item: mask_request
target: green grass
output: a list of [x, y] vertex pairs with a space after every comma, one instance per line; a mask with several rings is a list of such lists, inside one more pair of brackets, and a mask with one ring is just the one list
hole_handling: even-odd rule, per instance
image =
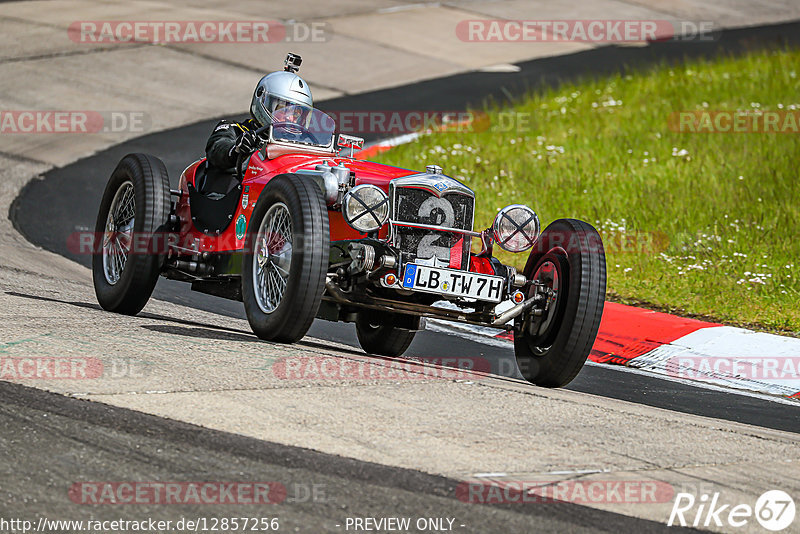
[[[607, 243], [609, 299], [732, 323], [786, 332], [800, 333], [800, 134], [752, 133], [677, 133], [668, 128], [669, 113], [687, 110], [800, 110], [800, 50], [778, 50], [680, 65], [663, 65], [635, 74], [569, 84], [543, 93], [531, 94], [511, 110], [488, 110], [492, 126], [487, 131], [434, 133], [375, 157], [378, 161], [418, 170], [431, 162], [443, 166], [445, 173], [460, 179], [477, 192], [476, 228], [488, 228], [498, 208], [513, 203], [526, 203], [538, 212], [543, 227], [559, 217], [583, 218], [598, 227]], [[528, 255], [500, 254], [502, 260], [522, 268]], [[527, 125], [509, 129], [498, 126], [511, 117], [528, 118]], [[619, 246], [625, 236], [646, 251], [631, 252]]]

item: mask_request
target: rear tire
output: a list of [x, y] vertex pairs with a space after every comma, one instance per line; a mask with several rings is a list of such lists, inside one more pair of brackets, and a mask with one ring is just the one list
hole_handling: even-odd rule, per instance
[[415, 331], [398, 328], [388, 324], [388, 320], [381, 312], [370, 311], [366, 312], [358, 312], [356, 320], [356, 331], [360, 346], [367, 353], [381, 356], [396, 357], [401, 356], [409, 347], [415, 336]]
[[253, 331], [261, 339], [285, 343], [297, 342], [306, 334], [318, 311], [323, 293], [329, 261], [329, 223], [327, 209], [319, 187], [314, 181], [296, 174], [285, 174], [272, 178], [258, 197], [256, 206], [247, 228], [242, 277], [242, 295], [247, 317]]
[[[92, 264], [94, 289], [99, 303], [104, 310], [131, 315], [135, 315], [145, 306], [155, 287], [164, 259], [163, 251], [153, 250], [152, 239], [155, 234], [168, 231], [170, 208], [169, 178], [165, 166], [160, 159], [144, 154], [129, 154], [122, 159], [109, 179], [101, 203], [95, 227], [95, 239], [101, 239], [101, 244], [96, 244]], [[135, 253], [130, 255], [132, 246]]]
[[556, 299], [541, 318], [526, 313], [515, 321], [514, 341], [516, 360], [521, 373], [530, 382], [543, 387], [563, 387], [573, 380], [585, 363], [596, 338], [604, 306], [606, 282], [606, 262], [601, 238], [595, 229], [586, 222], [573, 219], [560, 219], [548, 226], [538, 239], [523, 271], [527, 279], [540, 278], [546, 283], [556, 283]]

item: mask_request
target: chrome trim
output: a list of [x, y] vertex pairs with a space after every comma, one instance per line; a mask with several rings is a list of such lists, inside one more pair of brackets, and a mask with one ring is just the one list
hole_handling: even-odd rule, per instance
[[[335, 155], [335, 151], [333, 148], [333, 141], [326, 147], [321, 147], [313, 145], [309, 145], [298, 143], [290, 143], [272, 140], [263, 150], [265, 157], [261, 157], [262, 161], [266, 158], [271, 160], [283, 155], [290, 154], [306, 153], [314, 155], [329, 156]], [[258, 151], [260, 157], [263, 151]]]
[[535, 296], [524, 301], [507, 310], [495, 318], [492, 322], [492, 326], [501, 327], [510, 320], [515, 318], [534, 305], [540, 299]]
[[275, 311], [282, 301], [288, 285], [291, 268], [293, 252], [293, 225], [289, 209], [283, 202], [278, 202], [270, 207], [262, 220], [254, 241], [255, 247], [252, 269], [253, 293], [257, 303], [262, 312], [269, 314]]
[[[512, 204], [501, 209], [497, 214], [492, 224], [492, 237], [494, 241], [499, 247], [508, 252], [515, 253], [521, 253], [531, 248], [538, 238], [540, 234], [540, 222], [538, 216], [535, 211], [526, 205], [518, 204]], [[517, 209], [527, 210], [533, 218], [534, 230], [534, 234], [531, 236], [526, 233], [518, 226], [516, 230], [512, 234], [520, 233], [527, 238], [529, 242], [527, 246], [519, 250], [513, 250], [506, 247], [503, 242], [498, 236], [499, 226], [502, 221], [508, 212]], [[517, 225], [509, 216], [508, 218], [512, 224]]]
[[493, 252], [493, 245], [494, 243], [491, 230], [490, 228], [480, 232], [479, 234], [481, 241], [481, 250], [478, 256], [485, 257], [491, 257]]
[[419, 223], [412, 223], [397, 221], [389, 221], [390, 226], [398, 226], [433, 230], [448, 233], [457, 233], [467, 235], [474, 237], [480, 237], [481, 233], [470, 230], [464, 230], [455, 228], [431, 225]]
[[184, 255], [196, 255], [200, 252], [196, 249], [191, 249], [183, 247], [177, 245], [173, 245], [171, 250], [174, 250], [176, 253]]
[[[377, 186], [372, 184], [360, 184], [349, 190], [344, 196], [342, 203], [342, 212], [345, 222], [352, 228], [361, 233], [367, 233], [377, 231], [387, 223], [391, 216], [391, 205], [385, 192]], [[362, 229], [353, 225], [354, 221], [351, 214], [347, 211], [348, 202], [350, 198], [355, 198], [362, 204], [366, 211], [355, 219], [365, 216], [374, 218], [376, 224]], [[359, 191], [372, 190], [377, 192], [381, 195], [382, 199], [379, 203], [368, 207], [365, 202], [358, 195]], [[379, 218], [376, 210], [385, 204], [387, 205], [386, 216]]]
[[[401, 222], [394, 220], [397, 203], [397, 189], [405, 187], [417, 187], [428, 191], [440, 198], [447, 194], [462, 194], [472, 199], [472, 208], [470, 233], [474, 229], [475, 219], [475, 194], [470, 188], [451, 177], [441, 174], [420, 173], [394, 179], [389, 182], [390, 216], [390, 226], [387, 240], [390, 245], [395, 246], [394, 224]], [[434, 184], [443, 182], [448, 184], [447, 188], [441, 191], [436, 188]], [[457, 232], [468, 235], [481, 235], [479, 234], [468, 234], [464, 231]], [[431, 229], [442, 231], [442, 227], [435, 227]], [[456, 229], [448, 229], [452, 232]]]
[[295, 171], [296, 174], [319, 178], [318, 182], [323, 194], [327, 207], [333, 207], [340, 203], [340, 186], [337, 177], [331, 172], [325, 169], [326, 166], [321, 165], [317, 165], [315, 170], [305, 169], [300, 169]]
[[394, 256], [390, 255], [382, 255], [379, 261], [379, 268], [386, 268], [391, 269], [397, 266], [397, 260]]
[[[475, 198], [474, 192], [470, 188], [453, 178], [443, 174], [420, 173], [418, 174], [397, 178], [390, 181], [390, 188], [407, 187], [415, 187], [425, 189], [438, 197], [451, 193], [460, 193]], [[446, 186], [443, 190], [436, 187], [437, 184], [443, 184]]]
[[433, 164], [426, 166], [426, 172], [429, 174], [436, 175], [440, 175], [444, 172], [441, 166]]
[[107, 283], [112, 286], [118, 282], [123, 274], [132, 246], [136, 213], [135, 188], [131, 180], [127, 180], [119, 186], [113, 198], [107, 214], [104, 234], [102, 244], [102, 258], [103, 272]]
[[[373, 296], [369, 296], [367, 301], [358, 300], [345, 292], [329, 277], [325, 285], [327, 292], [323, 295], [322, 300], [335, 302], [363, 309], [371, 309], [397, 313], [400, 310], [412, 313], [421, 317], [438, 318], [461, 323], [485, 326], [490, 326], [495, 316], [480, 313], [441, 308], [398, 300], [387, 299]], [[501, 324], [497, 327], [511, 331], [513, 325]]]
[[371, 271], [375, 265], [376, 253], [375, 248], [371, 245], [354, 242], [351, 242], [348, 246], [349, 250], [349, 254], [352, 260], [349, 269], [351, 274], [356, 274], [365, 271]]
[[339, 133], [337, 141], [337, 146], [341, 149], [350, 148], [350, 153], [349, 158], [353, 160], [354, 152], [357, 148], [359, 150], [363, 148], [364, 142], [364, 138]]

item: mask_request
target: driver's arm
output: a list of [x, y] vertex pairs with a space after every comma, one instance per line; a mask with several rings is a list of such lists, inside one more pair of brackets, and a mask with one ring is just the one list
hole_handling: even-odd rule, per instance
[[210, 166], [231, 172], [235, 172], [234, 169], [236, 163], [237, 155], [233, 150], [237, 140], [238, 134], [242, 133], [236, 125], [223, 120], [219, 122], [216, 126], [207, 142], [206, 149], [206, 155]]

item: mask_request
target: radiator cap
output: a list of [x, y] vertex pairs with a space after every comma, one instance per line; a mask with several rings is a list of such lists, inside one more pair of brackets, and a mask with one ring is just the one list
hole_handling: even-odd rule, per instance
[[440, 166], [431, 164], [433, 165], [427, 165], [426, 168], [426, 172], [430, 174], [442, 174], [443, 170]]

